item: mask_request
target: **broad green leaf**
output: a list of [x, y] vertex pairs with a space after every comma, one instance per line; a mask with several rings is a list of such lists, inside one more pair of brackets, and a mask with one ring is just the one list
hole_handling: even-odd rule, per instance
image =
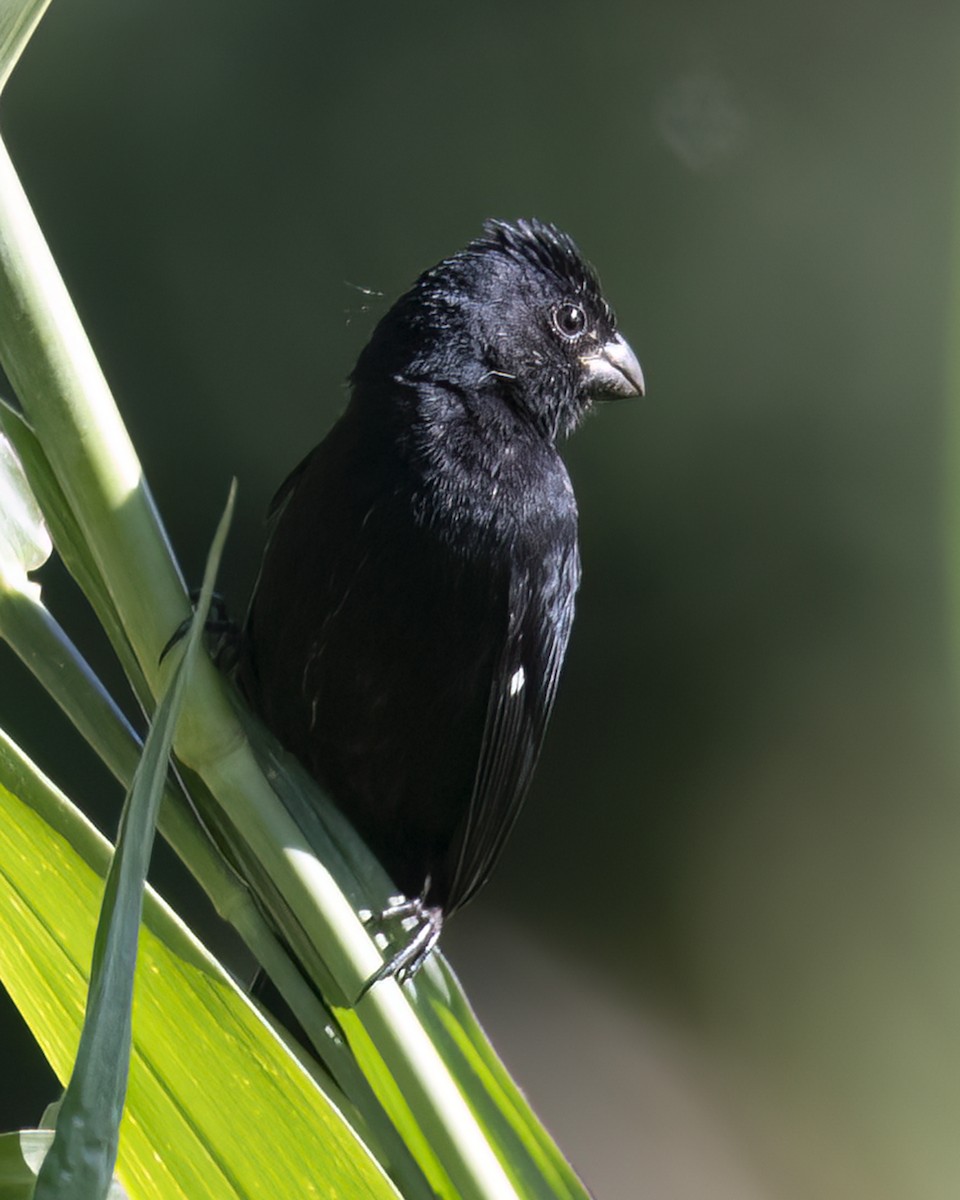
[[[122, 1122], [118, 1174], [133, 1200], [333, 1197], [370, 1200], [398, 1196], [343, 1117], [276, 1037], [232, 981], [153, 892], [147, 891], [134, 1001], [133, 1048], [126, 1111]], [[78, 811], [0, 732], [0, 976], [61, 1080], [70, 1074], [81, 1025], [96, 918], [111, 848]]]

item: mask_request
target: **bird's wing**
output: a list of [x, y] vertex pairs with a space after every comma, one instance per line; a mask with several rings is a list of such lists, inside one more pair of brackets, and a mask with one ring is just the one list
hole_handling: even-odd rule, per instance
[[552, 708], [573, 618], [574, 598], [579, 578], [579, 558], [574, 537], [559, 558], [535, 568], [542, 577], [533, 579], [528, 572], [517, 572], [511, 580], [508, 630], [492, 679], [480, 756], [472, 795], [459, 850], [459, 857], [445, 908], [448, 913], [463, 905], [483, 885], [496, 861], [516, 819], [530, 783]]
[[314, 460], [320, 456], [323, 444], [321, 443], [304, 456], [298, 464], [292, 469], [271, 498], [267, 511], [267, 519], [268, 527], [272, 528], [280, 518]]

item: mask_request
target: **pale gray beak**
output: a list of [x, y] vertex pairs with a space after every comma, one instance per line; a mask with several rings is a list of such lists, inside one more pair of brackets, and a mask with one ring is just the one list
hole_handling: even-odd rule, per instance
[[617, 334], [613, 339], [604, 345], [596, 353], [580, 358], [585, 371], [586, 389], [590, 396], [597, 399], [620, 397], [643, 396], [645, 389], [643, 373], [636, 355], [621, 335]]

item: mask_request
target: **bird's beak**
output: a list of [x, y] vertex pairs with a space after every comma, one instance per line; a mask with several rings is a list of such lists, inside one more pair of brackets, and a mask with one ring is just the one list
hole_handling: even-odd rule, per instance
[[602, 399], [620, 397], [643, 396], [645, 391], [643, 372], [636, 356], [627, 342], [618, 334], [595, 353], [584, 357], [580, 360], [585, 372], [586, 390], [593, 398]]

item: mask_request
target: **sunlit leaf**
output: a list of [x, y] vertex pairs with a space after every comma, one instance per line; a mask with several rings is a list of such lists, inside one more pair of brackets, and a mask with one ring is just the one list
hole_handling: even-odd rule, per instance
[[[126, 1113], [122, 1122], [118, 1174], [134, 1199], [324, 1196], [376, 1198], [397, 1195], [335, 1106], [283, 1046], [231, 980], [154, 893], [147, 892], [141, 936], [134, 1007], [134, 1035]], [[83, 1014], [90, 955], [110, 846], [4, 735], [0, 733], [0, 978], [29, 1024], [60, 1080], [66, 1080], [72, 1067]]]

